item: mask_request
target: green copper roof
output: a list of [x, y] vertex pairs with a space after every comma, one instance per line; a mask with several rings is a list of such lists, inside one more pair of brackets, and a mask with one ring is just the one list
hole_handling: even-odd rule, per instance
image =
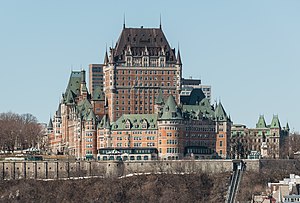
[[184, 110], [182, 111], [191, 115], [193, 115], [200, 111], [202, 115], [204, 118], [208, 118], [213, 119], [214, 117], [214, 109], [212, 105], [210, 104], [209, 99], [205, 98], [203, 99], [202, 99], [198, 105], [183, 105], [182, 110]]
[[68, 90], [67, 95], [65, 99], [65, 103], [70, 104], [74, 104], [75, 102], [75, 96], [76, 98], [75, 92], [74, 94], [72, 90]]
[[228, 119], [228, 118], [224, 109], [220, 101], [216, 108], [215, 113], [215, 117], [216, 121], [227, 121]]
[[160, 105], [164, 104], [164, 101], [162, 91], [163, 90], [159, 89], [159, 93], [155, 100], [155, 104], [159, 104]]
[[170, 95], [167, 100], [163, 108], [162, 116], [159, 118], [162, 120], [167, 120], [171, 119], [174, 120], [179, 119], [183, 119], [181, 113], [180, 109], [176, 105], [174, 97], [171, 95]]
[[110, 129], [110, 124], [109, 119], [107, 115], [104, 115], [99, 124], [98, 123], [98, 128]]
[[148, 129], [149, 130], [153, 130], [157, 129], [157, 114], [123, 114], [117, 121], [112, 124], [112, 130], [144, 130]]
[[91, 109], [92, 110], [93, 108], [90, 102], [88, 101], [90, 100], [85, 99], [81, 101], [80, 101], [77, 106], [77, 112], [78, 114], [81, 118], [86, 120], [88, 115], [89, 115]]
[[78, 95], [80, 90], [81, 79], [81, 75], [82, 75], [81, 71], [72, 71], [70, 77], [69, 82], [67, 88], [65, 92], [65, 97], [69, 92], [70, 91], [76, 95]]
[[259, 119], [256, 125], [256, 128], [267, 128], [267, 126], [263, 115], [261, 115], [260, 114]]
[[96, 121], [96, 117], [94, 113], [93, 109], [89, 109], [87, 115], [88, 113], [86, 120], [91, 121]]
[[92, 100], [97, 101], [104, 101], [105, 97], [104, 98], [104, 94], [100, 86], [98, 86], [94, 89], [92, 97]]
[[281, 128], [280, 123], [278, 116], [279, 115], [274, 115], [272, 119], [272, 121], [270, 127], [271, 128]]

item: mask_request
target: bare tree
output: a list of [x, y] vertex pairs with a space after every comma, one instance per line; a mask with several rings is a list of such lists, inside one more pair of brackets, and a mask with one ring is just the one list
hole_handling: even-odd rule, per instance
[[25, 114], [21, 115], [10, 112], [5, 113], [0, 113], [0, 150], [14, 152], [15, 149], [24, 149], [35, 146], [42, 137], [42, 131], [41, 127], [38, 123], [36, 118], [31, 114]]

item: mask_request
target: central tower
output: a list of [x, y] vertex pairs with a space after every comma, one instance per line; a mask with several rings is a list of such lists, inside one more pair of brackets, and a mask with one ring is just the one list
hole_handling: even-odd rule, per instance
[[103, 66], [104, 78], [104, 90], [106, 97], [106, 102], [109, 108], [108, 113], [111, 121], [115, 121], [124, 114], [151, 114], [155, 112], [155, 101], [158, 96], [162, 95], [164, 100], [170, 95], [174, 96], [178, 104], [181, 89], [182, 69], [182, 64], [179, 49], [176, 57], [175, 50], [171, 48], [160, 26], [159, 28], [126, 28], [125, 25], [115, 46], [110, 48], [110, 54], [106, 52]]

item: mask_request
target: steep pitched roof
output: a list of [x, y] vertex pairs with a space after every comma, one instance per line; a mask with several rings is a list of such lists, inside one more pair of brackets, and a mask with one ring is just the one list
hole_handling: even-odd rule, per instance
[[220, 101], [216, 108], [215, 113], [215, 117], [216, 121], [227, 121], [228, 119], [228, 118], [222, 104], [221, 103]]
[[178, 49], [177, 57], [176, 64], [181, 65], [182, 65], [181, 57], [180, 54], [180, 50]]
[[185, 112], [191, 115], [195, 115], [196, 114], [199, 110], [204, 118], [214, 119], [215, 115], [214, 109], [212, 105], [210, 104], [209, 99], [205, 98], [201, 100], [198, 105], [184, 105], [182, 106], [183, 112]]
[[49, 123], [47, 127], [49, 130], [53, 129], [53, 123], [51, 118], [50, 117]]
[[107, 65], [109, 61], [107, 51], [106, 49], [104, 61], [104, 65]]
[[121, 62], [125, 60], [124, 54], [127, 47], [130, 47], [133, 55], [137, 56], [141, 56], [144, 51], [146, 46], [150, 56], [158, 56], [162, 48], [165, 50], [166, 55], [167, 59], [166, 63], [176, 63], [175, 50], [171, 48], [161, 28], [140, 28], [123, 28], [119, 38], [116, 44], [113, 54], [117, 62]]
[[280, 123], [278, 116], [279, 115], [273, 115], [272, 121], [270, 127], [271, 128], [281, 128]]
[[112, 130], [118, 130], [125, 129], [130, 130], [128, 129], [135, 130], [144, 130], [148, 129], [149, 130], [153, 130], [157, 129], [157, 114], [123, 114], [116, 122], [112, 124]]
[[174, 98], [173, 95], [170, 95], [167, 100], [163, 108], [162, 117], [161, 115], [160, 119], [163, 120], [183, 119], [181, 113], [180, 109], [177, 106]]
[[109, 119], [107, 115], [104, 115], [99, 124], [98, 123], [98, 128], [110, 129], [111, 128]]
[[164, 101], [162, 91], [163, 90], [159, 89], [159, 93], [155, 100], [155, 104], [159, 104], [160, 105], [164, 104]]
[[263, 115], [261, 115], [260, 114], [259, 119], [256, 125], [256, 128], [266, 128], [267, 126]]
[[100, 86], [96, 86], [93, 92], [92, 99], [94, 101], [104, 101], [105, 97], [101, 87]]
[[89, 109], [87, 113], [87, 115], [86, 120], [91, 121], [96, 121], [96, 117], [93, 110], [91, 109]]
[[80, 71], [72, 71], [70, 77], [68, 85], [65, 92], [65, 96], [71, 91], [74, 95], [78, 96], [80, 90], [80, 86], [81, 82], [82, 72]]
[[60, 102], [57, 110], [55, 116], [59, 118], [61, 117], [61, 104]]
[[93, 108], [91, 104], [88, 99], [84, 99], [78, 103], [77, 106], [77, 113], [79, 116], [81, 118], [86, 120], [90, 110], [91, 109]]
[[197, 104], [205, 98], [205, 96], [202, 90], [203, 89], [198, 88], [194, 88], [191, 92], [190, 95], [180, 95], [180, 100], [182, 104], [189, 105], [195, 105]]

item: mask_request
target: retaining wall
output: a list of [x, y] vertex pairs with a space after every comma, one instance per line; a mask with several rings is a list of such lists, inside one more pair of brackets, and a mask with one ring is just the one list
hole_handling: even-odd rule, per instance
[[[202, 172], [213, 173], [230, 172], [233, 168], [233, 164], [232, 160], [175, 160], [173, 161], [131, 161], [119, 162], [115, 161], [111, 162], [102, 161], [78, 161], [74, 162], [70, 161], [4, 161], [0, 162], [0, 179], [7, 179], [5, 180], [14, 179], [54, 179], [78, 177], [89, 177], [93, 176], [104, 177], [118, 177], [133, 173], [193, 173]], [[259, 160], [244, 160], [247, 166], [247, 170], [259, 171], [261, 165]]]

